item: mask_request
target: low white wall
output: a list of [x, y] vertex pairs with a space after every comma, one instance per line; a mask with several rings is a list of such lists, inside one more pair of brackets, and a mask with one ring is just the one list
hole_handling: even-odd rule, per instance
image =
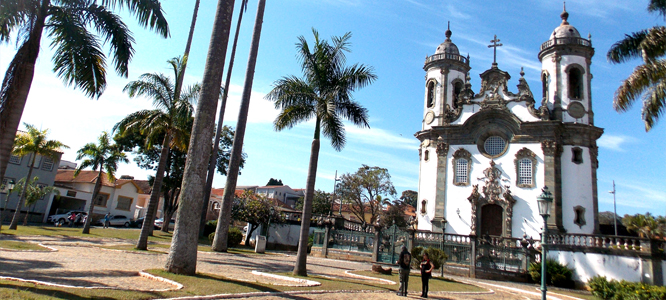
[[[292, 246], [297, 246], [299, 241], [300, 235], [300, 230], [301, 226], [292, 224], [285, 224], [279, 225], [271, 224], [269, 230], [269, 235], [267, 243], [272, 244]], [[261, 224], [253, 233], [251, 239], [255, 239], [258, 234], [263, 231]], [[310, 235], [314, 232], [314, 227], [311, 226], [309, 232]]]
[[608, 279], [625, 280], [633, 282], [641, 282], [642, 275], [644, 271], [643, 265], [640, 258], [634, 257], [577, 252], [559, 251], [548, 251], [548, 259], [554, 259], [563, 264], [567, 264], [569, 268], [574, 269], [573, 279], [577, 281], [586, 282], [592, 277], [598, 275], [607, 277]]

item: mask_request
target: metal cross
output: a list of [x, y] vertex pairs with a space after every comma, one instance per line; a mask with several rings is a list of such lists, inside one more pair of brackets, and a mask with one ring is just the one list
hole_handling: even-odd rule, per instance
[[500, 43], [499, 44], [497, 43], [501, 41], [496, 37], [498, 36], [494, 35], [494, 39], [489, 42], [493, 43], [492, 45], [488, 45], [488, 48], [494, 48], [494, 54], [493, 65], [497, 65], [496, 60], [496, 55], [497, 47], [500, 47], [504, 45]]

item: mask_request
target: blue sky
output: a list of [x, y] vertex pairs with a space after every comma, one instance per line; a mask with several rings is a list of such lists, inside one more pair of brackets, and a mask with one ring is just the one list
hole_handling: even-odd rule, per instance
[[[562, 1], [458, 1], [403, 0], [268, 0], [254, 82], [250, 115], [244, 146], [249, 158], [238, 181], [238, 185], [264, 185], [272, 176], [295, 188], [304, 188], [314, 124], [310, 122], [282, 132], [275, 132], [271, 124], [277, 113], [270, 102], [263, 99], [275, 80], [287, 75], [301, 76], [295, 49], [296, 37], [302, 35], [312, 43], [311, 28], [316, 28], [325, 39], [352, 31], [352, 52], [348, 56], [348, 63], [362, 63], [373, 67], [379, 78], [376, 82], [354, 94], [356, 100], [369, 109], [371, 130], [347, 125], [347, 146], [337, 153], [326, 139], [322, 142], [316, 188], [332, 192], [334, 174], [353, 172], [363, 164], [388, 168], [399, 194], [404, 189], [418, 189], [418, 141], [412, 136], [420, 129], [424, 94], [424, 57], [434, 54], [436, 46], [444, 41], [447, 21], [451, 21], [452, 39], [463, 55], [469, 53], [471, 60], [472, 87], [476, 92], [480, 87], [479, 74], [491, 66], [493, 53], [487, 46], [495, 33], [504, 45], [497, 52], [498, 66], [511, 74], [510, 89], [515, 92], [521, 66], [535, 96], [540, 94], [539, 74], [541, 69], [537, 56], [540, 46], [560, 23]], [[606, 129], [598, 143], [600, 167], [598, 171], [599, 211], [613, 210], [612, 181], [616, 180], [618, 214], [650, 212], [663, 215], [666, 211], [666, 158], [665, 147], [666, 125], [661, 122], [647, 134], [640, 118], [640, 103], [626, 113], [619, 114], [612, 109], [612, 97], [619, 84], [640, 61], [634, 61], [621, 65], [611, 65], [604, 59], [609, 47], [626, 33], [665, 23], [663, 19], [646, 11], [647, 1], [580, 0], [567, 2], [569, 21], [585, 38], [590, 32], [596, 53], [592, 61], [593, 86], [592, 95], [596, 126]], [[105, 94], [98, 100], [86, 99], [81, 92], [65, 86], [52, 71], [50, 41], [45, 36], [36, 68], [36, 74], [22, 121], [51, 130], [51, 136], [72, 147], [64, 153], [64, 159], [75, 160], [75, 151], [130, 113], [151, 106], [148, 99], [130, 99], [121, 90], [127, 82], [146, 72], [169, 72], [166, 61], [183, 53], [194, 1], [187, 1], [162, 1], [171, 29], [171, 37], [167, 40], [139, 27], [131, 16], [124, 18], [136, 37], [136, 54], [130, 66], [129, 78], [121, 78], [111, 72]], [[235, 127], [257, 2], [251, 0], [242, 27], [225, 124]], [[203, 72], [216, 1], [202, 0], [185, 83], [199, 82]], [[16, 49], [14, 43], [0, 45], [0, 69], [4, 72]], [[141, 180], [150, 173], [131, 163], [121, 167], [118, 174], [130, 174]], [[224, 187], [225, 177], [216, 174], [214, 187]]]

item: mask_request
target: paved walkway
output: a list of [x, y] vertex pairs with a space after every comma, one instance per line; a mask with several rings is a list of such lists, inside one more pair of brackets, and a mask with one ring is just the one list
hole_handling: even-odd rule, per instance
[[[127, 241], [78, 238], [44, 237], [19, 237], [23, 241], [42, 244], [59, 250], [55, 252], [26, 252], [0, 251], [0, 276], [14, 277], [71, 286], [83, 286], [101, 288], [130, 288], [138, 290], [172, 289], [171, 284], [136, 276], [140, 270], [163, 268], [167, 255], [159, 253], [144, 253], [103, 249], [98, 246], [127, 245]], [[293, 285], [294, 282], [251, 274], [256, 270], [264, 272], [291, 272], [295, 257], [288, 254], [266, 255], [261, 256], [236, 254], [198, 252], [197, 272], [220, 275], [231, 279], [280, 285]], [[477, 285], [494, 292], [489, 294], [467, 293], [430, 293], [431, 299], [541, 299], [540, 294], [533, 286], [491, 281], [473, 281], [463, 278], [455, 279]], [[237, 295], [232, 298], [252, 299], [406, 299], [391, 293], [313, 293], [291, 292], [286, 294], [276, 295], [257, 294], [249, 295]], [[371, 269], [371, 264], [365, 263], [308, 257], [308, 266], [311, 274], [329, 276], [341, 279], [358, 280], [344, 271], [367, 270]], [[557, 296], [548, 299], [576, 299]], [[418, 298], [418, 292], [407, 298]], [[166, 251], [165, 247], [153, 249]]]

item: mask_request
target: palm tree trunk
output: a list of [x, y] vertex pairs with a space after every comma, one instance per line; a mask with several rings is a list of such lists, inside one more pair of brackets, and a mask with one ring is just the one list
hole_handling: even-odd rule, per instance
[[203, 78], [202, 88], [196, 110], [194, 123], [189, 144], [179, 203], [180, 207], [177, 211], [177, 222], [165, 268], [169, 272], [179, 274], [192, 275], [196, 274], [197, 247], [200, 213], [203, 200], [203, 190], [205, 183], [207, 165], [211, 146], [215, 114], [225, 60], [235, 0], [218, 0], [215, 19]]
[[[31, 162], [29, 166], [29, 171], [24, 183], [14, 215], [9, 228], [11, 230], [16, 230], [18, 222], [20, 215], [20, 210], [26, 198], [26, 195], [29, 182], [29, 178], [31, 178], [32, 173], [37, 154], [32, 152]], [[26, 215], [28, 212], [26, 210]]]
[[179, 98], [183, 82], [186, 69], [187, 61], [189, 55], [195, 27], [199, 8], [200, 0], [196, 0], [189, 33], [187, 42], [183, 57], [186, 59], [184, 64], [182, 65], [182, 69], [177, 79], [176, 83], [175, 94], [176, 98]]
[[101, 189], [102, 185], [103, 167], [100, 163], [98, 174], [93, 191], [91, 202], [89, 206], [88, 212], [85, 224], [84, 224], [82, 232], [84, 234], [90, 234], [90, 226], [92, 222], [95, 203], [97, 197]]
[[[155, 215], [159, 204], [160, 192], [165, 171], [170, 148], [169, 147], [171, 140], [171, 135], [167, 133], [164, 138], [160, 155], [160, 159], [152, 188], [152, 190], [147, 209], [147, 213], [144, 219], [139, 238], [136, 245], [136, 249], [143, 250], [147, 250], [148, 237], [153, 234]], [[164, 219], [166, 225], [170, 220], [165, 220]]]
[[231, 211], [234, 198], [240, 164], [242, 157], [242, 149], [248, 114], [254, 75], [264, 15], [265, 5], [266, 0], [259, 0], [253, 35], [246, 74], [244, 87], [235, 136], [234, 139], [225, 188], [214, 240], [212, 246], [212, 251], [227, 251], [227, 240]]
[[301, 227], [297, 255], [293, 272], [294, 275], [299, 276], [307, 276], [307, 248], [309, 233], [310, 221], [312, 213], [312, 201], [314, 193], [316, 178], [320, 145], [320, 141], [318, 136], [319, 126], [319, 120], [317, 120], [316, 129], [316, 137], [312, 143], [306, 189], [306, 193], [303, 204], [303, 210], [301, 220]]
[[29, 38], [19, 49], [10, 64], [5, 74], [0, 91], [0, 183], [4, 179], [7, 166], [10, 158], [14, 140], [27, 99], [34, 75], [35, 63], [39, 53], [40, 47], [40, 42], [50, 0], [42, 0], [42, 4], [37, 14], [34, 26], [29, 33]]
[[163, 211], [164, 209], [164, 214], [163, 218], [164, 222], [161, 231], [164, 232], [168, 233], [169, 231], [169, 226], [168, 226], [175, 210], [175, 205], [174, 201], [176, 192], [176, 190], [174, 187], [168, 194], [168, 196], [165, 192], [165, 197], [164, 206]]
[[232, 47], [227, 75], [225, 81], [223, 95], [219, 111], [216, 132], [208, 168], [206, 186], [204, 192], [204, 204], [203, 202], [199, 233], [199, 237], [203, 237], [210, 198], [215, 171], [217, 163], [219, 142], [221, 137], [221, 132], [223, 123], [231, 76], [235, 59], [236, 49], [239, 35], [240, 27], [244, 12], [245, 5], [242, 5], [240, 9], [234, 40]]

